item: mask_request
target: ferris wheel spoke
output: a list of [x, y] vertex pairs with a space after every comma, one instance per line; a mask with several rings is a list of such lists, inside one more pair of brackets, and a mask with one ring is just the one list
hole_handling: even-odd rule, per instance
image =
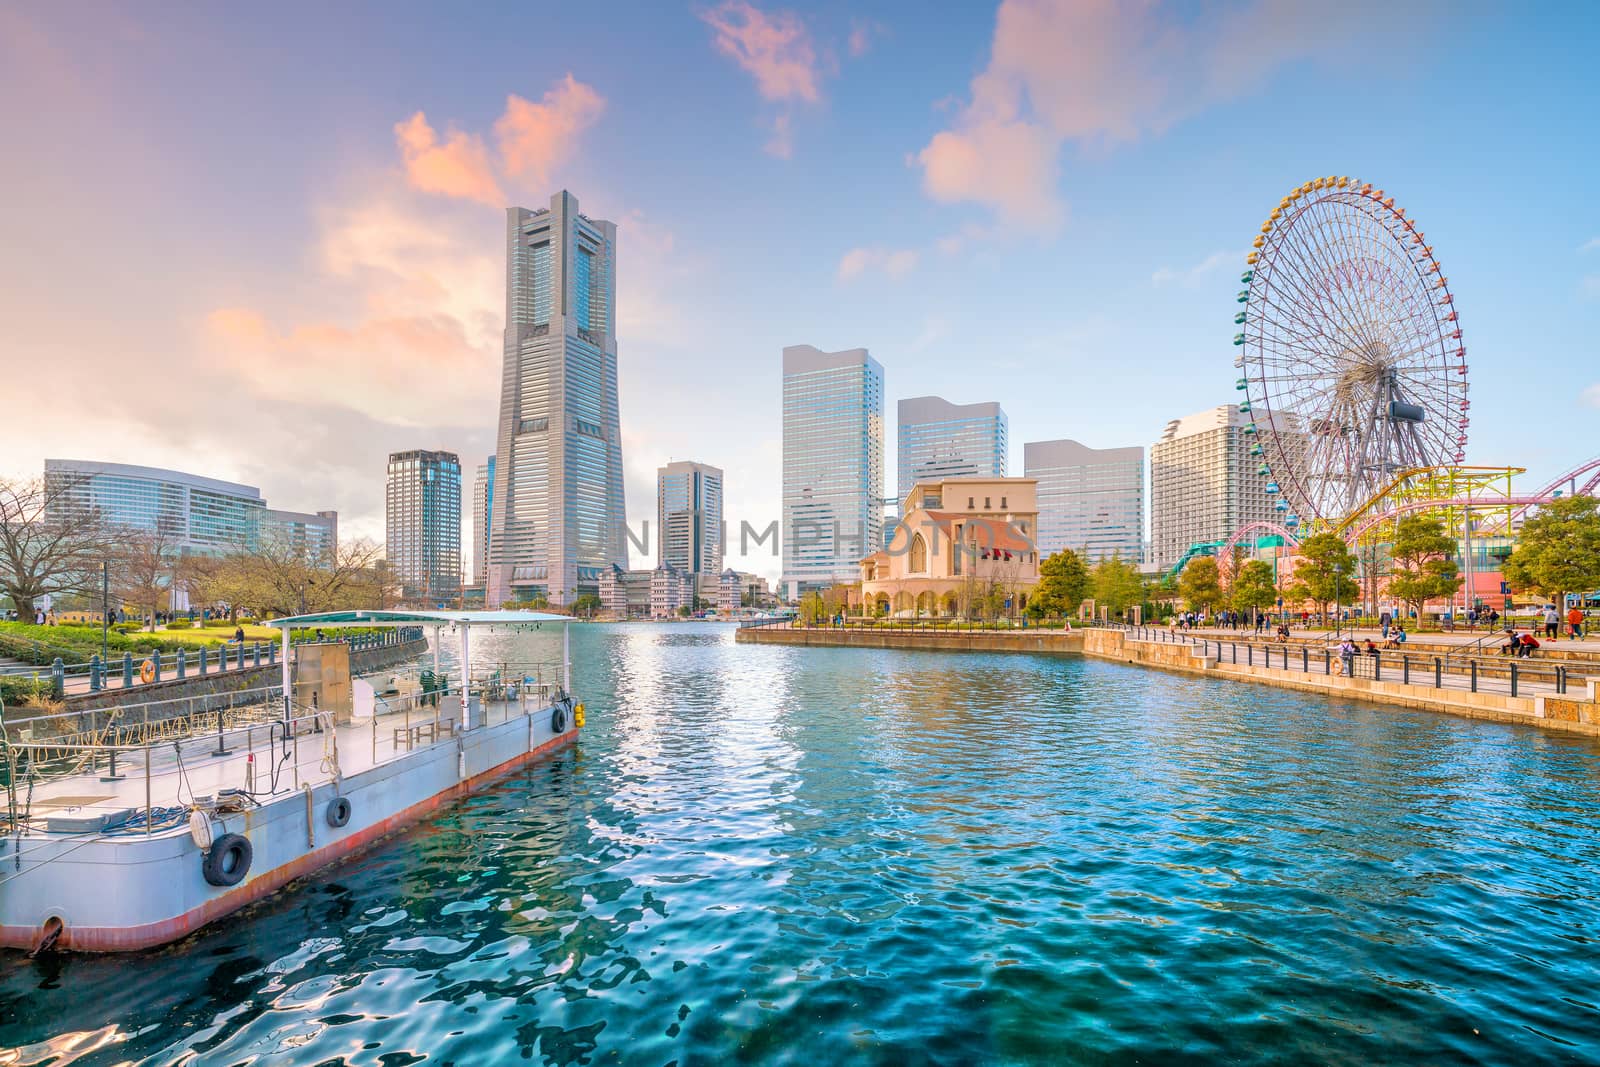
[[1415, 227], [1390, 205], [1353, 187], [1326, 188], [1319, 182], [1311, 192], [1296, 190], [1289, 205], [1266, 231], [1247, 289], [1241, 359], [1252, 418], [1261, 429], [1260, 450], [1286, 498], [1310, 517], [1334, 518], [1379, 492], [1400, 470], [1437, 465], [1460, 451], [1464, 432], [1465, 365], [1455, 357], [1447, 286]]

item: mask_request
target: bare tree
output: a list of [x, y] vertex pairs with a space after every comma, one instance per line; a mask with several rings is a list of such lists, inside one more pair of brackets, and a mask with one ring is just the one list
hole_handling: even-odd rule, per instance
[[112, 559], [112, 588], [119, 600], [132, 604], [147, 617], [149, 629], [154, 630], [156, 613], [171, 605], [171, 596], [178, 556], [178, 546], [174, 539], [158, 528], [155, 532], [130, 533], [124, 536]]
[[47, 595], [87, 594], [97, 590], [101, 563], [108, 543], [97, 513], [80, 505], [73, 493], [78, 481], [70, 479], [13, 481], [0, 478], [0, 591], [11, 598], [21, 620], [33, 622], [37, 601]]

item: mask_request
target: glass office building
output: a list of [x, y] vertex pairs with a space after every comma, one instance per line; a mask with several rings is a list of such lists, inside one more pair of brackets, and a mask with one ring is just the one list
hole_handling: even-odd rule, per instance
[[615, 224], [580, 215], [577, 199], [564, 190], [551, 198], [549, 209], [508, 208], [504, 368], [492, 496], [485, 606], [543, 596], [557, 604], [570, 603], [582, 592], [597, 592], [601, 571], [612, 564], [627, 567], [615, 331]]
[[489, 456], [487, 460], [476, 468], [473, 487], [472, 510], [473, 549], [471, 576], [472, 584], [480, 588], [485, 584], [488, 566], [488, 553], [492, 521], [495, 456]]
[[880, 546], [882, 540], [884, 463], [883, 368], [863, 348], [829, 353], [804, 344], [783, 349], [782, 543], [783, 581], [791, 600], [808, 591], [859, 578], [859, 561]]
[[97, 513], [101, 521], [117, 529], [163, 535], [178, 553], [217, 555], [260, 546], [267, 538], [286, 538], [313, 554], [330, 551], [337, 541], [337, 513], [329, 510], [312, 514], [269, 510], [258, 488], [178, 471], [124, 464], [66, 459], [46, 459], [44, 477], [51, 496], [52, 519], [72, 513]]
[[716, 575], [722, 571], [723, 471], [715, 466], [679, 460], [658, 469], [658, 536], [660, 540], [659, 563], [693, 575]]
[[455, 599], [461, 591], [461, 471], [457, 454], [442, 451], [412, 450], [389, 455], [386, 491], [386, 533], [385, 554], [390, 571], [400, 583], [405, 599], [436, 603]]
[[898, 499], [903, 500], [917, 481], [937, 481], [957, 477], [1006, 477], [1009, 421], [997, 402], [956, 405], [939, 397], [928, 396], [898, 401], [897, 458]]
[[1024, 476], [1037, 480], [1037, 544], [1041, 557], [1069, 548], [1091, 564], [1115, 556], [1132, 563], [1142, 562], [1145, 503], [1144, 450], [1140, 446], [1097, 450], [1069, 440], [1024, 443]]

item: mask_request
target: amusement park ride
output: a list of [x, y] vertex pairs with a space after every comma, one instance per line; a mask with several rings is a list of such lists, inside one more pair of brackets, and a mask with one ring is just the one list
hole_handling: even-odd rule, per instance
[[1324, 177], [1299, 185], [1270, 212], [1249, 252], [1234, 319], [1239, 410], [1251, 418], [1244, 431], [1279, 520], [1246, 524], [1225, 541], [1192, 546], [1175, 571], [1196, 554], [1230, 555], [1235, 548], [1293, 550], [1311, 533], [1336, 532], [1354, 551], [1365, 567], [1373, 566], [1400, 516], [1422, 513], [1437, 518], [1462, 545], [1467, 576], [1462, 596], [1473, 596], [1473, 559], [1503, 559], [1516, 529], [1531, 510], [1565, 493], [1594, 493], [1600, 485], [1600, 456], [1579, 465], [1535, 493], [1517, 493], [1512, 481], [1524, 468], [1464, 466], [1469, 424], [1468, 367], [1459, 316], [1446, 276], [1418, 224], [1381, 189], [1348, 177]]

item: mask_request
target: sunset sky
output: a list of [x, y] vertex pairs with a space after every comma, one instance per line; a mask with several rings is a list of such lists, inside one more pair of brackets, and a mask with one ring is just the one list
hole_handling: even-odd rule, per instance
[[[1233, 399], [1233, 292], [1261, 218], [1297, 183], [1343, 174], [1381, 185], [1425, 227], [1461, 311], [1473, 384], [1470, 462], [1526, 465], [1528, 489], [1600, 450], [1600, 77], [1600, 5], [1365, 4], [889, 3], [388, 4], [86, 4], [0, 4], [0, 191], [0, 345], [7, 416], [0, 428], [0, 474], [35, 476], [47, 455], [172, 467], [261, 486], [273, 507], [340, 510], [344, 532], [381, 538], [385, 456], [397, 448], [450, 448], [469, 472], [493, 447], [502, 353], [504, 205], [542, 206], [562, 186], [619, 228], [618, 337], [629, 521], [654, 517], [654, 468], [672, 458], [725, 467], [729, 517], [763, 526], [779, 516], [781, 347], [866, 348], [885, 366], [890, 423], [896, 398], [934, 393], [956, 402], [998, 400], [1010, 416], [1014, 474], [1024, 441], [1069, 436], [1098, 447], [1151, 444], [1168, 419]], [[777, 559], [733, 561], [775, 575]]]

